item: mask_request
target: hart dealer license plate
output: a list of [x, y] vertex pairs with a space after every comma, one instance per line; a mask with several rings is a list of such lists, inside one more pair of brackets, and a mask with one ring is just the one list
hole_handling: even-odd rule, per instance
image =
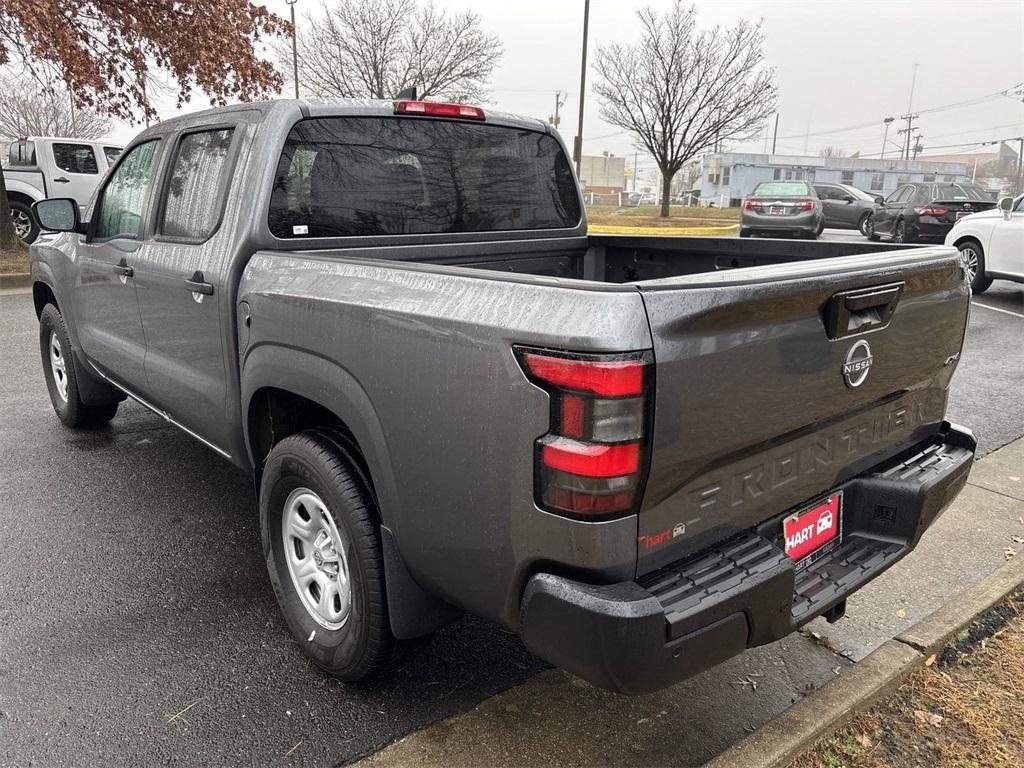
[[805, 566], [824, 555], [838, 545], [841, 537], [842, 491], [833, 494], [823, 501], [785, 518], [783, 522], [786, 554], [801, 566]]

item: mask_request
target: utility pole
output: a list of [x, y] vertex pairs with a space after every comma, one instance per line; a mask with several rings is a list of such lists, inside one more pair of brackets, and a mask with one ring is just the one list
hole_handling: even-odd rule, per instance
[[772, 155], [776, 154], [776, 148], [777, 138], [779, 119], [779, 113], [776, 113], [775, 118], [773, 135], [772, 142]]
[[899, 119], [907, 121], [907, 127], [899, 130], [898, 135], [906, 134], [901, 151], [901, 159], [910, 160], [911, 144], [911, 135], [914, 129], [913, 125], [913, 121], [917, 119], [920, 115], [911, 113], [912, 114], [902, 115]]
[[295, 10], [295, 5], [298, 0], [284, 0], [290, 9], [290, 17], [292, 29], [291, 35], [292, 39], [293, 65], [294, 94], [296, 99], [299, 99], [299, 79], [297, 59], [296, 21]]
[[636, 187], [638, 171], [638, 151], [635, 151], [634, 156], [633, 178], [632, 191], [634, 192], [636, 191]]
[[908, 101], [907, 114], [900, 118], [907, 120], [906, 139], [904, 158], [910, 160], [911, 142], [911, 133], [913, 120], [920, 116], [912, 113], [912, 104], [914, 91], [916, 83], [916, 73], [920, 64], [914, 62], [913, 67], [912, 79]]
[[1018, 195], [1024, 192], [1024, 137], [1018, 137], [1018, 144], [1017, 167], [1017, 175], [1015, 187], [1015, 191]]
[[574, 141], [574, 156], [577, 178], [579, 178], [581, 167], [583, 132], [584, 110], [586, 87], [587, 47], [590, 0], [585, 0], [584, 7], [584, 15], [582, 45], [581, 70], [579, 97], [578, 129]]
[[557, 130], [560, 123], [560, 118], [559, 111], [561, 106], [564, 106], [566, 98], [562, 96], [562, 91], [556, 91], [555, 106], [553, 115], [549, 119], [549, 123], [554, 126]]

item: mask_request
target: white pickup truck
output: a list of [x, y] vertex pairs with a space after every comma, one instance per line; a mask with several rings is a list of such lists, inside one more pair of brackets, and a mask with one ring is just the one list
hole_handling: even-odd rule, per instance
[[20, 238], [27, 244], [35, 240], [40, 230], [30, 213], [32, 203], [50, 197], [69, 197], [74, 199], [83, 211], [100, 181], [122, 151], [122, 146], [107, 142], [55, 137], [20, 138], [10, 144], [8, 155], [3, 165], [3, 176], [15, 228]]

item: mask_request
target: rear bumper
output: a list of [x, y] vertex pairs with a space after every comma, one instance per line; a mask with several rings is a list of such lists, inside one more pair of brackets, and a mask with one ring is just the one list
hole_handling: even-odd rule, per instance
[[934, 440], [844, 484], [843, 543], [826, 556], [798, 572], [782, 548], [781, 521], [783, 514], [720, 545], [651, 573], [636, 581], [609, 585], [590, 585], [550, 574], [536, 574], [527, 584], [522, 603], [522, 628], [525, 645], [535, 654], [599, 686], [625, 693], [642, 693], [669, 686], [721, 662], [748, 648], [778, 640], [812, 619], [828, 611], [914, 549], [921, 536], [965, 485], [974, 456], [975, 441], [970, 431], [947, 424]]
[[741, 213], [741, 229], [753, 231], [805, 232], [816, 232], [823, 219], [821, 211], [810, 211], [803, 213], [776, 216], [744, 210]]

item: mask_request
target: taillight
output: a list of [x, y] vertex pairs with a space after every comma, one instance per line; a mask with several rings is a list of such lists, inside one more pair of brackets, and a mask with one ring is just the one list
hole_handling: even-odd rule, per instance
[[797, 200], [794, 204], [798, 211], [808, 211], [813, 210], [816, 206], [816, 201], [811, 199], [805, 200]]
[[946, 215], [949, 209], [940, 207], [924, 206], [913, 206], [913, 208], [919, 215], [942, 216]]
[[758, 200], [750, 199], [746, 199], [743, 203], [744, 210], [753, 211], [759, 209], [761, 206], [761, 202]]
[[482, 108], [475, 106], [454, 103], [411, 100], [399, 100], [394, 103], [394, 114], [400, 114], [437, 116], [479, 120], [485, 120], [485, 114]]
[[551, 400], [549, 432], [538, 439], [535, 448], [535, 494], [538, 507], [557, 514], [585, 519], [605, 518], [634, 512], [641, 498], [649, 441], [649, 402], [653, 373], [653, 357], [650, 351], [610, 355], [565, 353], [516, 346], [515, 353], [528, 378], [549, 393]]

